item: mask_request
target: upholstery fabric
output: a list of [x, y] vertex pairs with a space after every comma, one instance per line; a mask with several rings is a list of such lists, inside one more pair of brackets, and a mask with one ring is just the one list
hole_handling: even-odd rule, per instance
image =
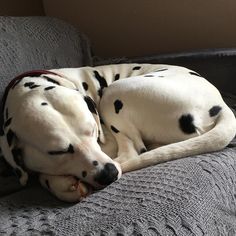
[[166, 236], [177, 235], [189, 236], [195, 235], [199, 236], [204, 235], [212, 236], [219, 235], [236, 235], [236, 229], [236, 148], [228, 148], [220, 152], [187, 158], [162, 164], [125, 174], [121, 179], [102, 190], [95, 193], [77, 204], [65, 204], [57, 200], [40, 187], [34, 186], [2, 198], [0, 202], [0, 235], [94, 235], [98, 236], [127, 235], [162, 235]]

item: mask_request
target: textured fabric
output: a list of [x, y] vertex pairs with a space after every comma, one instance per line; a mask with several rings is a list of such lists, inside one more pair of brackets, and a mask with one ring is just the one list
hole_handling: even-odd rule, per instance
[[80, 203], [72, 205], [60, 202], [39, 187], [35, 186], [1, 199], [0, 204], [0, 235], [110, 235], [181, 235], [185, 236], [192, 235], [206, 235], [210, 236], [221, 235], [236, 235], [236, 148], [228, 148], [221, 152], [183, 159], [162, 164], [125, 174], [120, 180], [102, 190], [91, 195]]

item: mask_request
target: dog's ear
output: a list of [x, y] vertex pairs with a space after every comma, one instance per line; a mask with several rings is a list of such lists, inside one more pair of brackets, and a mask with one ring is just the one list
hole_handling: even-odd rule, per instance
[[14, 172], [18, 178], [21, 185], [24, 186], [27, 184], [28, 178], [28, 174], [25, 169], [23, 163], [22, 151], [18, 148], [14, 148], [14, 146], [11, 150], [7, 142], [7, 139], [5, 135], [4, 135], [0, 137], [1, 153], [1, 154], [9, 165], [12, 167]]
[[87, 105], [95, 120], [97, 124], [98, 130], [98, 135], [100, 142], [104, 144], [106, 140], [105, 141], [105, 137], [102, 127], [100, 120], [100, 118], [96, 107], [96, 103], [88, 96], [84, 96], [84, 99], [87, 104]]
[[99, 115], [98, 115], [94, 116], [94, 117], [98, 127], [98, 133], [99, 141], [104, 144], [106, 142], [104, 133], [102, 127], [100, 120], [100, 119]]

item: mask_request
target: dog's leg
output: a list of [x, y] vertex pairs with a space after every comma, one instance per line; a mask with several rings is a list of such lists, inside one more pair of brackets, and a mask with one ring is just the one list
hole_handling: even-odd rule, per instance
[[130, 139], [125, 135], [119, 132], [115, 136], [118, 146], [118, 156], [113, 160], [119, 163], [122, 163], [128, 160], [129, 159], [137, 158], [138, 156], [138, 152], [137, 152], [134, 144], [132, 140]]
[[78, 202], [88, 195], [90, 192], [89, 188], [84, 184], [81, 182], [76, 178], [72, 176], [61, 176], [44, 174], [40, 173], [39, 176], [39, 180], [42, 186], [48, 190], [58, 198], [61, 200], [68, 202]]

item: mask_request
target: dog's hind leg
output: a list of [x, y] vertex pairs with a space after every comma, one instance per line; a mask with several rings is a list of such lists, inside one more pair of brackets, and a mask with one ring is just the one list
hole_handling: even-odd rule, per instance
[[128, 137], [124, 134], [120, 132], [115, 134], [115, 138], [117, 142], [118, 148], [118, 156], [113, 160], [119, 163], [122, 163], [128, 160], [129, 159], [138, 158], [139, 153], [138, 153], [136, 149], [133, 141]]
[[[136, 139], [134, 140], [129, 137], [121, 132], [119, 132], [115, 134], [115, 138], [118, 146], [118, 154], [116, 158], [113, 160], [119, 163], [121, 163], [125, 162], [130, 159], [135, 159], [139, 158], [139, 154], [144, 152], [146, 151], [146, 147], [145, 147], [141, 138], [139, 139], [136, 135]], [[138, 143], [138, 147], [137, 145]]]

